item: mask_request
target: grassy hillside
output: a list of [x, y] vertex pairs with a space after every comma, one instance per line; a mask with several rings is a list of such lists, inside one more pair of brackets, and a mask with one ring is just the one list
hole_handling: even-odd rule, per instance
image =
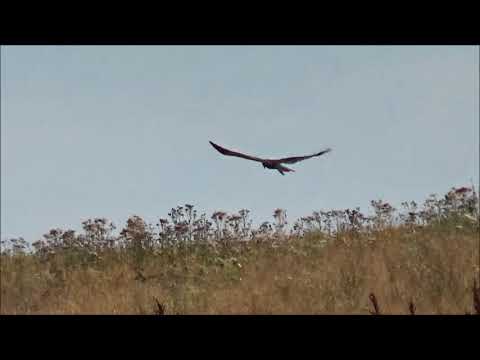
[[478, 284], [480, 253], [478, 196], [472, 188], [451, 189], [444, 197], [429, 196], [421, 208], [413, 202], [402, 204], [402, 212], [381, 201], [372, 201], [373, 215], [365, 216], [357, 209], [316, 212], [295, 222], [291, 230], [287, 231], [285, 212], [279, 208], [274, 212], [274, 223], [264, 223], [257, 229], [253, 229], [246, 210], [230, 215], [218, 211], [209, 218], [204, 214], [199, 216], [190, 204], [171, 210], [168, 219], [162, 219], [154, 226], [147, 224], [139, 217], [132, 217], [118, 235], [113, 235], [114, 225], [104, 219], [93, 219], [83, 223], [83, 233], [53, 229], [30, 248], [22, 239], [12, 239], [2, 244], [1, 265], [1, 314], [342, 314], [370, 314], [377, 305], [377, 311], [386, 314], [460, 314], [480, 312], [480, 293], [473, 290], [474, 278]]

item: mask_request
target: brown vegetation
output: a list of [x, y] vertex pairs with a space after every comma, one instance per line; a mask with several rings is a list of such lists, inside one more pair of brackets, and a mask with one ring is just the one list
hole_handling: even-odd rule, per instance
[[213, 214], [211, 223], [204, 214], [198, 217], [191, 204], [171, 210], [170, 220], [160, 219], [156, 229], [138, 217], [131, 217], [118, 236], [113, 235], [114, 225], [103, 218], [83, 222], [84, 234], [54, 228], [31, 248], [21, 239], [14, 239], [2, 244], [1, 265], [1, 314], [329, 314], [451, 314], [480, 313], [479, 266], [479, 227], [478, 196], [472, 188], [451, 189], [441, 200], [432, 195], [419, 211], [415, 202], [402, 204], [406, 211], [397, 215], [393, 207], [381, 201], [372, 201], [373, 216], [364, 216], [358, 209], [315, 213], [297, 221], [289, 233], [286, 227], [286, 214], [281, 208], [274, 211], [275, 224], [265, 223], [253, 230], [246, 209], [232, 216], [220, 211]]

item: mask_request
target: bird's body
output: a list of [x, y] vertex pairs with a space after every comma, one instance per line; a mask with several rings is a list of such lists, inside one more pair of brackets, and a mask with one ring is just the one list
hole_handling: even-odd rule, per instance
[[286, 167], [278, 163], [273, 160], [266, 160], [262, 162], [263, 167], [266, 168], [279, 171], [283, 176], [284, 174], [284, 172], [289, 172], [293, 171], [294, 173], [294, 170]]
[[285, 172], [294, 172], [294, 170], [282, 165], [282, 163], [291, 164], [314, 157], [319, 156], [331, 151], [329, 148], [318, 153], [312, 155], [293, 157], [284, 158], [278, 159], [264, 159], [248, 155], [238, 152], [226, 149], [210, 141], [210, 144], [218, 151], [222, 154], [228, 156], [233, 156], [242, 158], [254, 161], [261, 162], [264, 168], [266, 168], [279, 171], [283, 176]]

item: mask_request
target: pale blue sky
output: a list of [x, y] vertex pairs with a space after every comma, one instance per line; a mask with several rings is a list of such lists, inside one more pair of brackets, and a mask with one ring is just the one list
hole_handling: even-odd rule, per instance
[[[136, 214], [153, 223], [175, 206], [190, 203], [210, 214], [215, 210], [236, 211], [247, 207], [256, 221], [271, 220], [274, 208], [286, 208], [289, 221], [320, 209], [357, 207], [368, 211], [370, 200], [382, 198], [396, 205], [405, 200], [423, 200], [430, 193], [445, 193], [451, 187], [479, 183], [479, 46], [85, 46], [3, 46], [1, 50], [1, 115], [2, 237], [21, 236], [30, 241], [38, 239], [52, 227], [80, 229], [81, 221], [95, 217], [108, 217], [120, 228], [130, 215]], [[222, 156], [209, 145], [208, 140], [258, 156], [273, 157], [307, 154], [328, 147], [334, 148], [331, 154], [292, 165], [296, 172], [283, 176], [256, 163]]]

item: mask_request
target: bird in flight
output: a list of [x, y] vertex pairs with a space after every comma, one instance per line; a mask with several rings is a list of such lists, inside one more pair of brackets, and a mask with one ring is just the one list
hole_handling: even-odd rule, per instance
[[322, 155], [331, 151], [331, 149], [329, 148], [314, 154], [305, 156], [290, 157], [278, 159], [264, 159], [248, 155], [235, 151], [229, 150], [209, 141], [212, 146], [218, 151], [222, 154], [228, 156], [233, 156], [255, 161], [261, 162], [264, 168], [272, 169], [279, 171], [283, 176], [285, 172], [295, 171], [281, 164], [293, 164], [310, 158], [315, 157]]

